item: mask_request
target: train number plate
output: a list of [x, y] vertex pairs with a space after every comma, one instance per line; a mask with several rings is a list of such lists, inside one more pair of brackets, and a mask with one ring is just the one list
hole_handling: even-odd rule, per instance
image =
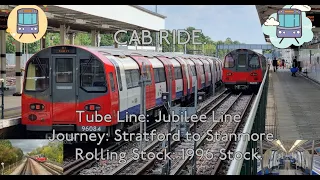
[[78, 126], [77, 129], [78, 132], [104, 132], [106, 131], [106, 127], [102, 126]]
[[256, 82], [250, 82], [250, 84], [259, 84]]

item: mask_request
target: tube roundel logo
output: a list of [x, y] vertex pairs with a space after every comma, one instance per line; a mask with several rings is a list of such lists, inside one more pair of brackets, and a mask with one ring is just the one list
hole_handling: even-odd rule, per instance
[[35, 5], [19, 5], [12, 10], [9, 15], [7, 23], [8, 28], [7, 31], [13, 38], [19, 42], [24, 43], [32, 43], [37, 41], [41, 39], [45, 34], [47, 30], [48, 22], [45, 12], [39, 7]]

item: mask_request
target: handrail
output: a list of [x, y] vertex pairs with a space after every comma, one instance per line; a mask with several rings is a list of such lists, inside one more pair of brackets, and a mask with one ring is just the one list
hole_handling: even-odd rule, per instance
[[[256, 98], [254, 101], [253, 105], [253, 109], [250, 112], [247, 121], [243, 130], [243, 134], [250, 134], [252, 129], [252, 128], [255, 118], [258, 108], [258, 106], [259, 104], [266, 80], [268, 74], [269, 68], [267, 68], [265, 75], [260, 87]], [[240, 174], [243, 162], [243, 158], [237, 159], [239, 158], [234, 158], [231, 163], [229, 169], [227, 173], [227, 175], [238, 175]], [[243, 136], [241, 136], [241, 138], [239, 141], [235, 152], [239, 152], [243, 154], [246, 152], [249, 139], [248, 139]]]

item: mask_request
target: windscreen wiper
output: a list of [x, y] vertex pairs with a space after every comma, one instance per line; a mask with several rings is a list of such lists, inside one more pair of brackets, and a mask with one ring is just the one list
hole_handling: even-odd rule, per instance
[[84, 72], [85, 74], [88, 68], [89, 63], [91, 63], [93, 61], [94, 57], [92, 56], [91, 55], [89, 61], [85, 64], [85, 68], [83, 72], [81, 72], [80, 76], [84, 74]]
[[41, 71], [45, 76], [46, 78], [48, 75], [43, 66], [38, 56], [36, 56], [34, 60], [36, 61], [38, 66], [40, 67]]

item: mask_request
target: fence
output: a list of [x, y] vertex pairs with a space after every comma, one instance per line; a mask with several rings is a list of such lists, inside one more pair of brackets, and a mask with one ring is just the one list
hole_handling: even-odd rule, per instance
[[1, 98], [1, 107], [0, 105], [1, 111], [1, 119], [4, 119], [4, 89], [5, 91], [4, 86], [4, 79], [2, 79], [0, 80], [1, 82], [0, 94]]
[[[242, 134], [252, 134], [254, 133], [259, 134], [265, 132], [265, 126], [266, 112], [267, 100], [269, 80], [269, 67], [268, 67], [264, 76], [264, 78], [257, 95], [253, 103], [252, 108], [250, 112], [244, 128]], [[257, 175], [257, 159], [251, 157], [250, 160], [245, 160], [242, 158], [238, 159], [234, 158], [231, 163], [227, 175]], [[247, 151], [250, 155], [253, 148], [257, 149], [257, 145], [258, 145], [257, 141], [252, 141], [244, 136], [242, 136], [237, 145], [235, 152], [240, 152], [243, 156]]]
[[[15, 77], [16, 72], [15, 67], [15, 54], [6, 54], [7, 63], [6, 68], [6, 82], [5, 80], [6, 86], [15, 86], [16, 80], [16, 75]], [[23, 54], [21, 58], [21, 66], [23, 70], [25, 66], [25, 65], [27, 61], [33, 54], [27, 54], [29, 55]]]
[[23, 161], [24, 159], [21, 160], [15, 163], [13, 163], [9, 165], [4, 165], [4, 169], [3, 170], [1, 166], [0, 169], [1, 174], [4, 173], [4, 175], [8, 175], [12, 173], [18, 166], [19, 168], [19, 164], [20, 165], [25, 161]]

